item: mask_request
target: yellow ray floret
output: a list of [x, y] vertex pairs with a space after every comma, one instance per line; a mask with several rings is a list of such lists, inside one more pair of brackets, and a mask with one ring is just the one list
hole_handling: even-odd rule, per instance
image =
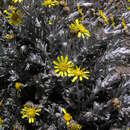
[[36, 107], [33, 105], [26, 105], [25, 103], [24, 108], [21, 109], [22, 118], [25, 119], [23, 118], [27, 118], [29, 123], [34, 123], [35, 119], [36, 116], [40, 116], [39, 111], [40, 113], [41, 109]]
[[83, 37], [81, 38], [85, 38], [85, 36], [90, 37], [90, 33], [81, 22], [79, 19], [77, 19], [73, 22], [75, 23], [72, 23], [69, 25], [70, 31], [76, 33], [78, 38]]
[[20, 3], [24, 0], [12, 0], [12, 2], [16, 3]]
[[51, 8], [51, 7], [59, 5], [59, 1], [55, 0], [43, 0], [42, 4], [43, 6]]
[[62, 57], [64, 56], [60, 56], [60, 58], [58, 55], [57, 60], [57, 61], [54, 60], [53, 62], [55, 71], [54, 69], [54, 71], [57, 75], [58, 73], [59, 78], [61, 76], [62, 77], [67, 76], [71, 76], [70, 73], [71, 70], [74, 66], [71, 60], [70, 62], [68, 59], [68, 56]]
[[108, 19], [105, 15], [102, 10], [99, 10], [98, 12], [99, 16], [103, 19], [104, 23], [108, 25], [109, 24]]
[[81, 68], [77, 66], [75, 67], [77, 68], [72, 71], [71, 72], [73, 76], [72, 82], [74, 82], [79, 79], [81, 82], [83, 79], [84, 78], [88, 80], [89, 78], [89, 71], [85, 70], [85, 68], [81, 69]]
[[4, 12], [6, 15], [6, 19], [8, 20], [9, 24], [16, 26], [20, 24], [21, 24], [23, 15], [24, 14], [20, 11], [22, 10], [19, 10], [12, 6], [9, 6], [8, 10], [4, 10]]

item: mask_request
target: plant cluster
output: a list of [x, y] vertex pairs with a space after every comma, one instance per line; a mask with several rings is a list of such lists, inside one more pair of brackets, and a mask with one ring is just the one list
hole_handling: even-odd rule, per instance
[[130, 37], [130, 4], [129, 0], [124, 1], [122, 0], [71, 0], [1, 0], [0, 3], [0, 81], [0, 130], [82, 130], [104, 130], [123, 129], [125, 130], [130, 129], [130, 67], [129, 68], [130, 60]]

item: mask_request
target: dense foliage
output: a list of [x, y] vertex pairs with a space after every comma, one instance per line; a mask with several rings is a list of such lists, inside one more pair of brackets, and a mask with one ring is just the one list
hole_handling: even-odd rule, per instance
[[130, 0], [74, 0], [0, 0], [0, 130], [116, 130], [130, 130], [130, 55]]

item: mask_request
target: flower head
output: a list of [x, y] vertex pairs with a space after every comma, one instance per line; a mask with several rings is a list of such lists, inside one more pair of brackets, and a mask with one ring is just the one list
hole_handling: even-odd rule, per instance
[[26, 104], [25, 103], [24, 108], [21, 109], [22, 118], [25, 119], [23, 118], [27, 118], [29, 123], [34, 123], [34, 122], [36, 115], [39, 116], [40, 116], [39, 111], [40, 113], [41, 109], [36, 107], [35, 105], [31, 103], [32, 104]]
[[43, 6], [51, 8], [51, 7], [59, 5], [59, 1], [55, 0], [43, 0], [42, 4]]
[[68, 122], [72, 119], [72, 117], [69, 113], [65, 113], [64, 115], [64, 119], [67, 123]]
[[76, 19], [74, 23], [72, 23], [69, 25], [70, 31], [71, 31], [77, 34], [77, 37], [80, 38], [80, 37], [85, 38], [85, 36], [90, 37], [90, 33], [81, 22], [79, 19]]
[[18, 10], [14, 7], [13, 6], [9, 6], [8, 10], [4, 10], [4, 13], [7, 15], [6, 18], [8, 20], [9, 24], [16, 26], [18, 25], [22, 22], [22, 18], [23, 14], [20, 10]]
[[74, 70], [72, 71], [71, 72], [73, 76], [72, 82], [74, 82], [78, 79], [80, 79], [81, 82], [83, 79], [83, 78], [88, 79], [90, 79], [88, 77], [89, 75], [89, 71], [85, 70], [85, 68], [81, 69], [80, 67], [76, 66], [76, 69], [72, 69]]
[[62, 56], [59, 57], [58, 55], [57, 60], [58, 61], [53, 61], [55, 71], [54, 69], [54, 72], [58, 74], [58, 76], [64, 77], [65, 76], [71, 76], [70, 73], [70, 72], [74, 65], [73, 65], [72, 61], [68, 61], [68, 56], [65, 56], [65, 58]]
[[13, 34], [5, 34], [4, 38], [6, 41], [10, 41], [14, 39], [15, 37], [16, 36], [12, 33]]
[[81, 130], [82, 126], [76, 122], [75, 121], [71, 121], [68, 127], [69, 130]]
[[12, 2], [16, 3], [20, 3], [24, 0], [12, 0]]
[[72, 118], [72, 116], [68, 113], [67, 112], [65, 108], [62, 108], [62, 110], [64, 114], [64, 119], [66, 123], [66, 124], [68, 127]]
[[16, 90], [19, 91], [21, 89], [22, 85], [20, 82], [16, 82], [15, 85]]

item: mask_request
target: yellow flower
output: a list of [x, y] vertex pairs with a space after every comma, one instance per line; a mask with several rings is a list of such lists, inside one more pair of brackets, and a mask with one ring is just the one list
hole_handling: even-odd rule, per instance
[[16, 82], [15, 85], [16, 90], [19, 91], [21, 89], [22, 85], [20, 82]]
[[20, 3], [24, 0], [12, 0], [12, 2], [16, 3]]
[[81, 130], [82, 126], [79, 124], [73, 121], [72, 120], [72, 124], [71, 121], [68, 127], [69, 130]]
[[80, 38], [80, 37], [85, 38], [85, 36], [90, 37], [90, 33], [81, 22], [79, 19], [76, 19], [73, 24], [72, 22], [69, 26], [70, 30], [71, 31], [77, 34], [77, 37]]
[[65, 56], [65, 58], [62, 56], [59, 57], [58, 55], [57, 60], [58, 61], [53, 61], [55, 71], [54, 69], [54, 72], [58, 74], [58, 76], [64, 77], [65, 76], [71, 76], [70, 73], [70, 72], [74, 65], [73, 65], [72, 61], [68, 61], [68, 56]]
[[1, 115], [0, 118], [0, 125], [2, 125], [3, 121]]
[[14, 39], [15, 37], [15, 35], [13, 34], [6, 34], [4, 37], [4, 38], [6, 41], [10, 41]]
[[90, 78], [88, 78], [89, 76], [89, 71], [85, 70], [85, 68], [81, 69], [81, 68], [77, 66], [75, 67], [77, 68], [72, 71], [71, 72], [73, 76], [72, 82], [74, 82], [78, 79], [80, 79], [81, 82], [83, 79], [83, 78], [88, 79]]
[[42, 4], [43, 6], [51, 8], [51, 7], [59, 5], [59, 1], [55, 0], [43, 0]]
[[67, 112], [64, 107], [63, 109], [62, 107], [62, 110], [64, 114], [64, 119], [66, 123], [66, 124], [68, 127], [72, 118], [72, 116], [68, 113]]
[[14, 7], [13, 6], [9, 6], [8, 10], [4, 10], [4, 13], [7, 15], [6, 18], [8, 20], [9, 24], [16, 26], [20, 24], [21, 24], [22, 20], [23, 14], [20, 10], [18, 10]]
[[65, 113], [64, 115], [64, 119], [67, 123], [68, 122], [72, 119], [72, 117], [69, 113]]
[[29, 123], [34, 123], [34, 122], [36, 115], [39, 116], [40, 116], [39, 112], [42, 110], [39, 108], [38, 108], [32, 104], [28, 105], [27, 106], [25, 103], [24, 108], [21, 109], [22, 118], [25, 119], [23, 118], [27, 118]]
[[104, 14], [102, 10], [99, 10], [98, 13], [100, 17], [104, 20], [105, 24], [107, 24], [108, 26], [109, 23], [107, 18]]

